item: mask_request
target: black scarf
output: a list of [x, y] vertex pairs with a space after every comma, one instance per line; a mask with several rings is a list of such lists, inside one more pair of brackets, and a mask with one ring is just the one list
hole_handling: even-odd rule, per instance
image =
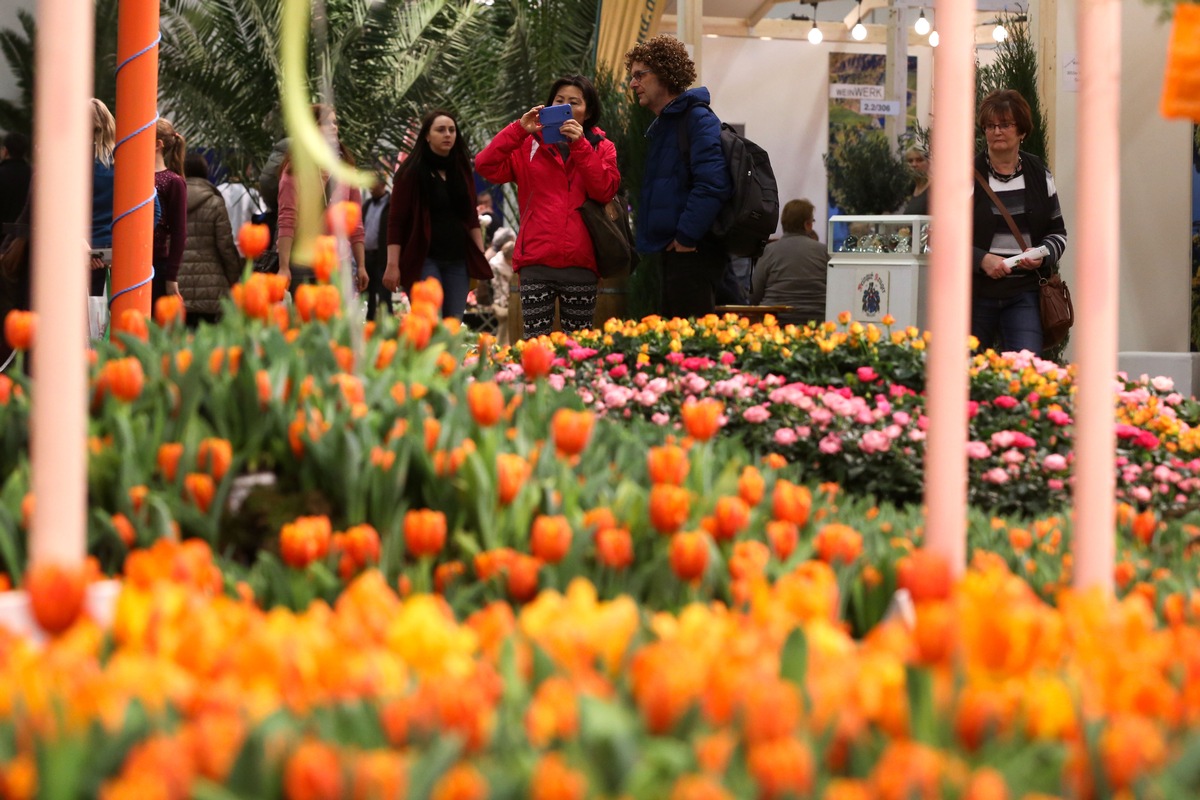
[[471, 207], [471, 202], [468, 195], [466, 186], [461, 173], [451, 156], [441, 156], [428, 149], [424, 155], [424, 168], [421, 175], [422, 187], [427, 197], [432, 193], [434, 180], [440, 180], [439, 171], [444, 171], [446, 176], [446, 186], [452, 206], [457, 213], [466, 207]]

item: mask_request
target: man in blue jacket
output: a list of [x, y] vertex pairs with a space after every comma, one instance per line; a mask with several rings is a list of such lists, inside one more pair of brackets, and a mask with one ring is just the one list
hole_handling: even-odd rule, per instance
[[[661, 253], [663, 291], [660, 311], [664, 317], [699, 317], [714, 311], [714, 287], [728, 262], [724, 250], [709, 232], [731, 189], [720, 139], [720, 121], [709, 107], [710, 95], [705, 87], [688, 88], [698, 75], [683, 43], [671, 36], [661, 35], [634, 46], [624, 56], [630, 86], [640, 104], [656, 114], [646, 133], [649, 143], [638, 208], [636, 242], [640, 253]], [[685, 140], [689, 151], [686, 155], [681, 149]], [[686, 135], [681, 134], [680, 126], [686, 126]]]

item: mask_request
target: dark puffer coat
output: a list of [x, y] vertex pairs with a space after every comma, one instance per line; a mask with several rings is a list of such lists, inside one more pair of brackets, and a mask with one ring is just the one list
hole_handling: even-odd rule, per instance
[[187, 241], [178, 277], [179, 287], [188, 312], [214, 314], [220, 312], [220, 300], [229, 293], [230, 288], [241, 276], [243, 265], [236, 248], [227, 209], [224, 200], [213, 184], [205, 178], [187, 178]]

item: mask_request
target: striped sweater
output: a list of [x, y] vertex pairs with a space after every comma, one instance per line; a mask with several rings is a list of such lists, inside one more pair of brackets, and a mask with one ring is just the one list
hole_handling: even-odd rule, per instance
[[[1007, 182], [998, 181], [987, 172], [982, 156], [976, 159], [977, 170], [988, 179], [991, 188], [1009, 212], [1029, 247], [1046, 246], [1051, 254], [1043, 260], [1042, 272], [1056, 267], [1066, 249], [1067, 235], [1053, 177], [1040, 161], [1031, 155], [1021, 153], [1024, 167], [1022, 174]], [[1022, 249], [1003, 217], [986, 193], [977, 184], [974, 199], [973, 264], [973, 293], [982, 297], [1010, 297], [1036, 289], [1038, 281], [1037, 272], [1016, 268], [1004, 279], [991, 279], [981, 270], [984, 254], [992, 253], [1006, 258], [1020, 253]]]

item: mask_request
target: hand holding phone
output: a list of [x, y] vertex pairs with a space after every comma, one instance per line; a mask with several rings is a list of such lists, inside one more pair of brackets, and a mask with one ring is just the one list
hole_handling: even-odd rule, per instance
[[542, 126], [542, 137], [544, 143], [551, 144], [566, 141], [560, 130], [562, 124], [572, 117], [572, 107], [568, 104], [558, 104], [560, 105], [544, 106], [539, 113], [539, 121]]

